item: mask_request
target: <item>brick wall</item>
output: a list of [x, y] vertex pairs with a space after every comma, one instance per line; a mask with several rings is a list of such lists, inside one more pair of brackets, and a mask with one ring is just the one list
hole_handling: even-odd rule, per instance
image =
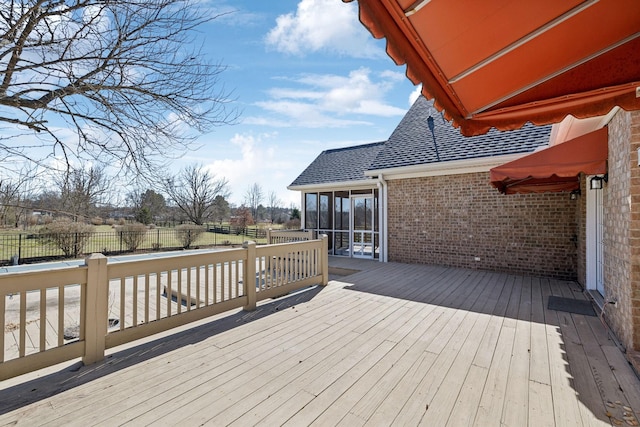
[[630, 114], [630, 155], [629, 164], [631, 169], [630, 176], [631, 210], [630, 233], [630, 246], [631, 280], [629, 286], [631, 309], [631, 316], [633, 333], [632, 338], [632, 345], [628, 346], [640, 352], [640, 168], [638, 165], [639, 159], [637, 154], [640, 147], [640, 111], [635, 111]]
[[617, 301], [616, 305], [605, 305], [607, 321], [625, 347], [638, 349], [640, 328], [640, 321], [638, 284], [640, 280], [639, 262], [640, 252], [640, 170], [637, 165], [637, 149], [640, 145], [640, 112], [630, 113], [620, 111], [609, 124], [609, 161], [608, 168], [609, 178], [604, 201], [605, 213], [604, 236], [605, 286], [605, 298]]
[[576, 234], [578, 238], [576, 253], [576, 281], [581, 284], [583, 288], [586, 288], [587, 282], [587, 200], [586, 193], [589, 189], [587, 180], [584, 174], [580, 174], [580, 196], [576, 202]]
[[587, 211], [586, 207], [587, 191], [589, 192], [587, 180], [584, 174], [580, 174], [581, 185], [580, 190], [582, 195], [577, 199], [576, 214], [576, 219], [577, 249], [577, 261], [576, 265], [577, 271], [577, 282], [586, 288], [586, 219]]
[[576, 261], [577, 251], [576, 201], [571, 201], [567, 193], [558, 193], [519, 195], [502, 195], [489, 184], [489, 174], [489, 172], [394, 180], [388, 181], [388, 225], [389, 261], [433, 264], [494, 270], [575, 280], [577, 273]]

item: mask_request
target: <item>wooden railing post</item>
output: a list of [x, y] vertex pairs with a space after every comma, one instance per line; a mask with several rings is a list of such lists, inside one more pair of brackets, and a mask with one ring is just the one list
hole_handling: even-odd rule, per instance
[[98, 362], [104, 359], [105, 353], [105, 340], [107, 331], [108, 305], [108, 285], [107, 258], [101, 254], [94, 253], [85, 259], [85, 264], [88, 268], [87, 277], [86, 303], [84, 323], [84, 329], [85, 351], [82, 361], [86, 365]]
[[266, 231], [266, 238], [267, 244], [272, 244], [272, 240], [271, 242], [272, 236], [272, 229], [270, 228], [269, 227]]
[[322, 247], [320, 257], [321, 261], [320, 262], [322, 270], [322, 284], [323, 286], [327, 285], [329, 280], [328, 265], [328, 237], [325, 233], [321, 236], [322, 242]]
[[243, 267], [243, 281], [245, 294], [247, 297], [247, 304], [242, 308], [246, 311], [252, 311], [256, 309], [256, 261], [256, 243], [253, 241], [248, 241], [243, 243], [243, 247], [247, 250], [247, 260]]

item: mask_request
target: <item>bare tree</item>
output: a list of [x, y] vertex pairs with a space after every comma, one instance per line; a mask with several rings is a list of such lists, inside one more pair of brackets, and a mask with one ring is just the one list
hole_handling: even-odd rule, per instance
[[252, 218], [257, 221], [258, 207], [261, 203], [264, 197], [264, 194], [262, 188], [258, 183], [254, 183], [253, 185], [249, 186], [245, 194], [245, 202], [247, 206], [250, 210]]
[[60, 193], [54, 189], [50, 188], [39, 193], [33, 203], [33, 208], [41, 211], [50, 215], [58, 212], [62, 212], [62, 201]]
[[53, 179], [60, 193], [61, 205], [62, 212], [72, 216], [76, 221], [80, 217], [87, 219], [94, 215], [97, 204], [106, 202], [105, 198], [108, 196], [110, 188], [110, 180], [105, 171], [104, 167], [98, 166], [85, 169], [73, 169], [67, 173], [60, 174]]
[[272, 223], [276, 221], [276, 217], [278, 212], [281, 207], [282, 203], [278, 197], [276, 191], [270, 191], [268, 197], [269, 212], [270, 220]]
[[19, 202], [19, 185], [15, 182], [6, 178], [0, 180], [0, 224], [5, 225], [9, 222], [14, 222], [17, 215], [15, 215], [16, 208]]
[[[21, 169], [11, 172], [0, 173], [0, 224], [6, 225], [10, 222], [13, 226], [18, 227], [21, 220], [26, 220], [28, 212], [31, 210], [32, 200], [35, 192], [34, 188], [38, 173], [36, 168], [32, 165], [27, 164], [23, 164]], [[25, 227], [28, 222], [25, 221]]]
[[176, 175], [166, 180], [165, 185], [165, 192], [187, 218], [195, 224], [200, 225], [213, 217], [217, 196], [228, 198], [230, 194], [228, 186], [228, 181], [224, 178], [216, 179], [215, 175], [211, 173], [202, 165], [191, 165], [185, 167]]
[[78, 0], [59, 1], [39, 0], [8, 0], [0, 3], [0, 107], [0, 122], [5, 124], [0, 136], [0, 159], [23, 157], [44, 165], [46, 158], [52, 155], [64, 160], [68, 166], [89, 160], [94, 164], [110, 164], [126, 170], [157, 169], [170, 155], [190, 149], [196, 132], [210, 131], [214, 126], [234, 122], [238, 113], [229, 107], [229, 94], [218, 81], [225, 67], [207, 60], [200, 50], [196, 32], [199, 26], [218, 18], [197, 8], [200, 2], [192, 0]]

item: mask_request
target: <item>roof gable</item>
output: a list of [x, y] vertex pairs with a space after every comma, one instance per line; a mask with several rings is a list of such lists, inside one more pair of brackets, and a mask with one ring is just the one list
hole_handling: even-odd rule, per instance
[[500, 131], [493, 129], [486, 134], [472, 137], [466, 137], [444, 120], [442, 114], [434, 108], [433, 103], [420, 96], [402, 119], [387, 141], [323, 151], [295, 180], [289, 187], [335, 183], [346, 183], [371, 179], [366, 172], [434, 163], [438, 163], [432, 135], [427, 123], [428, 116], [434, 117], [434, 132], [441, 164], [448, 162], [533, 152], [537, 148], [548, 144], [552, 126], [535, 126], [529, 123], [520, 129], [512, 131]]
[[337, 182], [359, 181], [369, 179], [364, 174], [384, 146], [384, 142], [377, 142], [368, 144], [323, 151], [296, 179], [290, 186], [310, 185]]

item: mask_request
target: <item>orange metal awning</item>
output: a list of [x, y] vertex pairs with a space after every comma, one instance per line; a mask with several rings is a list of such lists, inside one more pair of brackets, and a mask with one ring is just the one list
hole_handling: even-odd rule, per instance
[[577, 190], [580, 186], [579, 177], [580, 172], [590, 175], [606, 174], [607, 170], [608, 144], [608, 127], [596, 131], [534, 153], [494, 168], [490, 170], [490, 182], [503, 194], [556, 192]]
[[361, 21], [376, 38], [387, 38], [387, 52], [398, 65], [405, 64], [408, 78], [414, 83], [423, 85], [422, 93], [429, 99], [435, 98], [435, 105], [467, 136], [485, 133], [493, 126], [501, 130], [517, 129], [528, 121], [539, 125], [559, 122], [569, 114], [581, 119], [606, 114], [615, 106], [628, 110], [640, 110], [640, 7], [637, 0], [547, 0], [525, 1], [480, 0], [358, 0]]

